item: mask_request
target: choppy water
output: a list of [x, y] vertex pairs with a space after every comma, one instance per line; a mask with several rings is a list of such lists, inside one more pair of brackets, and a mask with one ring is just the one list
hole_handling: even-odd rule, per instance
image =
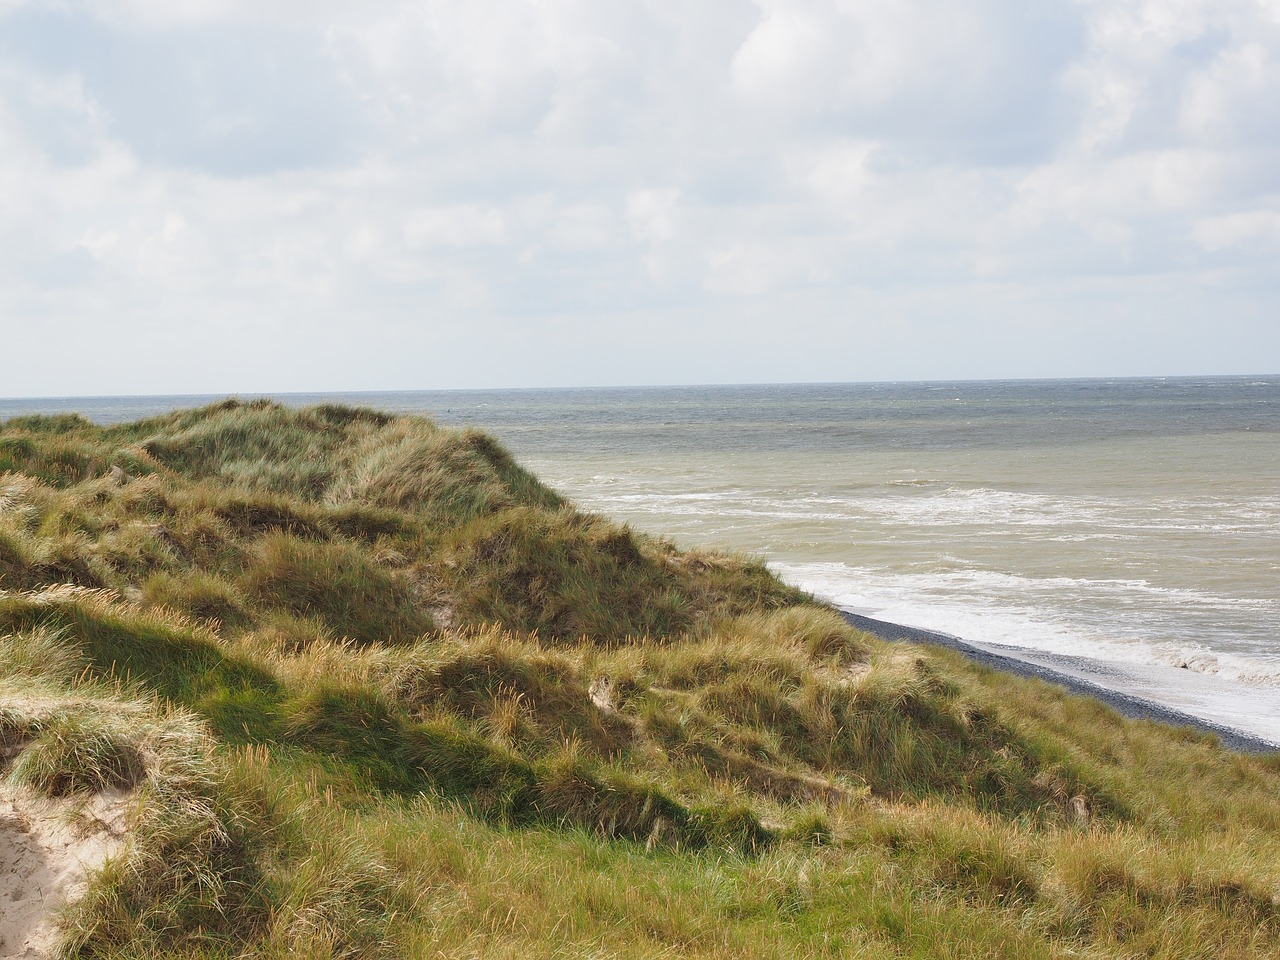
[[[786, 578], [834, 601], [881, 618], [944, 631], [980, 643], [1004, 644], [1131, 664], [1183, 666], [1263, 695], [1261, 711], [1280, 703], [1280, 376], [1238, 378], [496, 391], [286, 396], [292, 404], [338, 399], [392, 410], [426, 412], [445, 424], [477, 424], [497, 434], [534, 471], [583, 506], [688, 544], [720, 546], [763, 556]], [[31, 410], [77, 409], [96, 421], [117, 421], [209, 398], [113, 398], [0, 402], [0, 418]]]

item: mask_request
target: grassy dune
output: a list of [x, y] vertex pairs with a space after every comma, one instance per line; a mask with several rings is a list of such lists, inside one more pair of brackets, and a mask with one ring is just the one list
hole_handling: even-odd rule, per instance
[[342, 408], [229, 403], [105, 429], [72, 417], [20, 417], [0, 427], [0, 749], [3, 777], [49, 795], [112, 788], [137, 791], [134, 838], [63, 918], [66, 956], [1156, 957], [1280, 957], [1280, 759], [1229, 754], [1208, 737], [1136, 722], [1042, 684], [987, 672], [946, 651], [877, 642], [744, 558], [687, 551], [574, 509], [481, 433], [440, 430], [427, 420]]

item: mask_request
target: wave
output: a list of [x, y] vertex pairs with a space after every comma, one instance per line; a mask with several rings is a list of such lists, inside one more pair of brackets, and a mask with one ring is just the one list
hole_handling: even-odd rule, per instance
[[[789, 489], [754, 489], [739, 487], [709, 490], [655, 491], [652, 486], [624, 488], [592, 479], [583, 501], [593, 509], [635, 511], [658, 516], [669, 514], [687, 516], [703, 512], [776, 519], [857, 523], [868, 520], [911, 527], [1042, 529], [1056, 531], [1050, 536], [1082, 539], [1117, 538], [1154, 533], [1280, 533], [1280, 496], [1220, 498], [1121, 498], [1071, 497], [993, 489], [952, 487], [924, 495], [872, 492], [854, 497]], [[937, 486], [931, 481], [894, 482], [905, 490], [924, 490]]]
[[[1141, 580], [1048, 578], [1038, 580], [986, 570], [893, 574], [836, 563], [772, 563], [779, 576], [827, 601], [893, 622], [948, 633], [976, 643], [1015, 647], [1122, 663], [1167, 665], [1255, 686], [1280, 687], [1280, 651], [1260, 649], [1230, 651], [1191, 639], [1170, 637], [1174, 613], [1192, 605], [1211, 615], [1225, 608], [1249, 608], [1269, 620], [1280, 608], [1280, 601], [1215, 596], [1205, 591], [1160, 587]], [[1145, 616], [1124, 616], [1125, 606], [1141, 611]], [[1152, 610], [1151, 598], [1161, 602]]]

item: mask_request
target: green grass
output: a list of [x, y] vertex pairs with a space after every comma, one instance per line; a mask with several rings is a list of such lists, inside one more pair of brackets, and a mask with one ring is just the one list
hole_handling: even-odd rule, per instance
[[688, 551], [573, 508], [481, 433], [444, 431], [426, 420], [330, 406], [303, 410], [233, 402], [102, 429], [74, 417], [22, 418], [0, 426], [0, 775], [22, 788], [71, 797], [114, 788], [136, 795], [133, 840], [65, 914], [64, 955], [115, 957], [455, 956], [780, 957], [1247, 957], [1280, 954], [1280, 758], [1232, 755], [1208, 737], [1132, 721], [1049, 686], [983, 670], [949, 652], [871, 639], [745, 558]]
[[[297, 615], [315, 617], [324, 623], [334, 635], [368, 643], [375, 642], [403, 643], [432, 630], [431, 616], [414, 602], [412, 587], [404, 573], [389, 570], [366, 555], [366, 551], [349, 543], [315, 544], [283, 534], [272, 533], [260, 539], [242, 579], [246, 595], [261, 604], [279, 607]], [[228, 590], [224, 604], [232, 607], [234, 595]]]

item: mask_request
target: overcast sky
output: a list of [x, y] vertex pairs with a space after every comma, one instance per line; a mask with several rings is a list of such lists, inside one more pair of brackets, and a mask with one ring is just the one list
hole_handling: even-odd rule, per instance
[[329, 0], [0, 0], [0, 396], [1235, 373], [1280, 372], [1280, 0], [586, 0], [335, 3]]

